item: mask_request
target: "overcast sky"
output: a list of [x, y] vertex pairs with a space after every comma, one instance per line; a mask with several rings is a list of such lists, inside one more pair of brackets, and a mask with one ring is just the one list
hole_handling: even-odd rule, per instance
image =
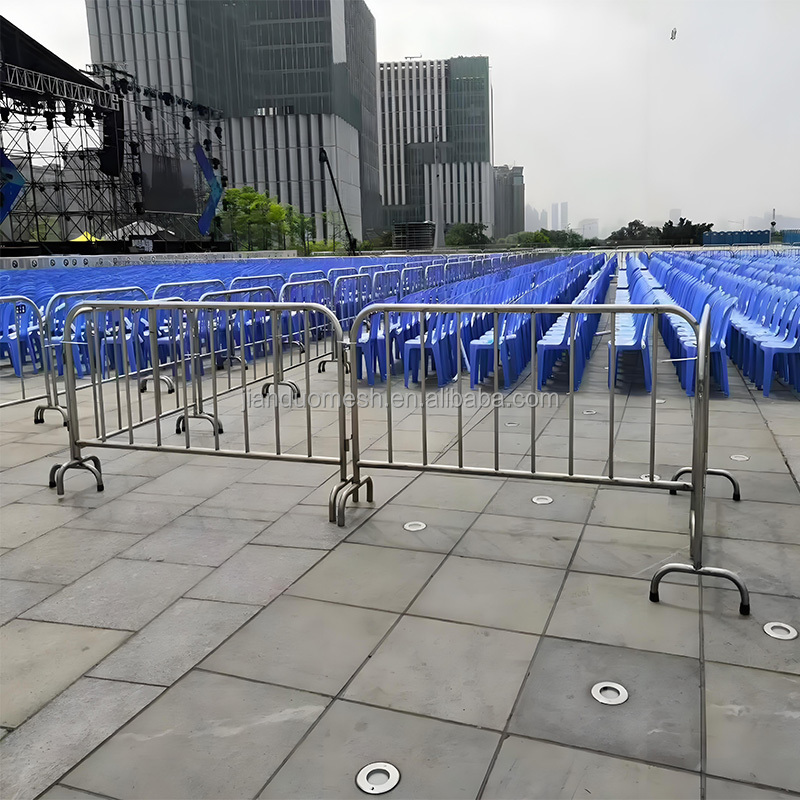
[[[524, 166], [527, 203], [549, 211], [551, 203], [567, 200], [572, 227], [585, 217], [598, 217], [605, 233], [635, 217], [660, 225], [674, 207], [696, 221], [713, 221], [717, 229], [735, 229], [774, 207], [784, 216], [800, 217], [800, 0], [388, 0], [366, 0], [376, 19], [379, 60], [398, 60], [408, 56], [443, 58], [459, 55], [488, 55], [494, 94], [494, 163]], [[83, 66], [90, 60], [83, 0], [0, 0], [0, 13], [74, 65]]]

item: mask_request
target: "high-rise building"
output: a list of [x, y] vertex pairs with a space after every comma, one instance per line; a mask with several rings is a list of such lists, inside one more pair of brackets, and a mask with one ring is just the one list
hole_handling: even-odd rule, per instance
[[225, 165], [231, 186], [251, 185], [317, 219], [317, 237], [324, 236], [323, 213], [337, 209], [333, 188], [319, 161], [319, 148], [325, 146], [335, 174], [351, 231], [359, 239], [381, 228], [374, 18], [363, 0], [157, 0], [86, 0], [93, 62], [122, 64], [138, 81], [223, 111], [230, 164]]
[[494, 171], [491, 164], [492, 109], [488, 59], [484, 57], [459, 57], [443, 60], [411, 60], [378, 64], [378, 79], [381, 161], [380, 184], [386, 227], [402, 222], [434, 221], [444, 228], [454, 223], [482, 223], [488, 236], [494, 235]]
[[568, 202], [565, 201], [560, 203], [560, 230], [567, 230], [569, 225], [568, 214]]
[[523, 172], [523, 167], [519, 166], [510, 167], [505, 166], [494, 166], [495, 176], [495, 215], [494, 234], [495, 238], [503, 238], [511, 234], [525, 231], [525, 190]]
[[527, 205], [525, 211], [525, 231], [535, 232], [541, 228], [541, 222], [540, 215], [537, 209], [531, 205]]
[[548, 226], [548, 214], [546, 210], [542, 210], [539, 215], [540, 221], [540, 229], [545, 230], [552, 230]]
[[597, 238], [599, 235], [599, 220], [596, 218], [587, 218], [582, 220], [578, 223], [577, 232], [587, 239]]
[[559, 221], [559, 207], [558, 203], [551, 203], [551, 213], [550, 230], [560, 230]]

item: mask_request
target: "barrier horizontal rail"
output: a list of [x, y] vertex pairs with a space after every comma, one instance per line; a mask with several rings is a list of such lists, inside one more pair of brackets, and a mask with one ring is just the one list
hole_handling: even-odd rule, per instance
[[[149, 301], [123, 304], [110, 302], [84, 303], [72, 309], [66, 319], [69, 327], [84, 315], [93, 421], [81, 420], [73, 348], [66, 348], [66, 398], [69, 421], [69, 460], [50, 469], [49, 485], [64, 494], [64, 477], [69, 470], [86, 470], [94, 476], [99, 492], [104, 489], [100, 457], [83, 453], [87, 449], [117, 449], [326, 464], [337, 467], [339, 480], [331, 495], [329, 517], [335, 517], [333, 498], [347, 481], [347, 435], [344, 403], [332, 411], [313, 409], [309, 398], [313, 386], [310, 356], [293, 365], [302, 371], [303, 411], [288, 410], [284, 415], [277, 397], [285, 366], [281, 319], [287, 315], [301, 316], [305, 353], [311, 354], [312, 315], [325, 320], [335, 342], [342, 343], [342, 328], [331, 310], [317, 303], [162, 302]], [[148, 321], [144, 345], [150, 353], [148, 373], [154, 380], [153, 391], [146, 396], [136, 390], [139, 367], [130, 358], [131, 346], [114, 347], [113, 380], [103, 380], [106, 363], [102, 356], [107, 330], [99, 321], [111, 316], [123, 321], [126, 313]], [[247, 342], [243, 332], [233, 350], [238, 360], [233, 386], [223, 385], [214, 343], [218, 320], [236, 317], [242, 332], [248, 318], [260, 321], [258, 329], [264, 351], [257, 355], [254, 338]], [[249, 390], [254, 380], [247, 378], [248, 345], [252, 346], [252, 359], [264, 360], [264, 378], [274, 390], [275, 403], [254, 405]], [[322, 453], [313, 436], [318, 429], [335, 423], [338, 429], [335, 455]], [[178, 406], [166, 410], [159, 378], [162, 369], [172, 372]], [[158, 313], [177, 320], [175, 353], [166, 350]], [[212, 433], [192, 432], [189, 422], [195, 417], [212, 421]], [[345, 395], [344, 364], [339, 361], [334, 393], [341, 398]], [[168, 416], [182, 421], [173, 440], [163, 426]], [[235, 428], [226, 435], [218, 423], [225, 416]], [[204, 314], [209, 325], [209, 338], [202, 333], [200, 322]], [[228, 447], [220, 437], [233, 434]], [[90, 435], [82, 435], [87, 426], [91, 428]], [[315, 426], [315, 417], [323, 421]]]
[[[362, 310], [353, 321], [350, 332], [350, 346], [354, 353], [363, 323], [383, 324], [386, 365], [386, 422], [387, 454], [385, 458], [367, 457], [362, 453], [360, 438], [361, 414], [357, 402], [351, 409], [352, 441], [352, 474], [350, 485], [342, 487], [335, 499], [338, 525], [344, 526], [347, 500], [352, 497], [357, 501], [360, 489], [366, 489], [368, 502], [373, 498], [373, 479], [361, 471], [367, 469], [391, 469], [444, 474], [525, 479], [606, 486], [634, 487], [690, 492], [689, 528], [691, 564], [674, 563], [662, 566], [652, 577], [650, 599], [657, 603], [660, 582], [668, 573], [679, 572], [723, 578], [733, 582], [740, 591], [740, 614], [749, 614], [749, 596], [745, 585], [735, 572], [703, 565], [703, 542], [706, 475], [711, 473], [731, 480], [737, 500], [739, 493], [738, 483], [728, 471], [708, 469], [709, 360], [710, 311], [707, 306], [699, 322], [680, 306], [623, 304], [570, 305], [386, 304], [376, 303]], [[492, 316], [493, 385], [494, 395], [499, 396], [500, 315], [525, 315], [530, 319], [531, 393], [536, 394], [537, 359], [536, 316], [547, 314], [567, 314], [569, 323], [569, 374], [567, 472], [537, 470], [536, 446], [536, 403], [531, 404], [530, 431], [530, 469], [500, 468], [500, 405], [494, 404], [492, 466], [467, 466], [464, 461], [464, 437], [463, 402], [456, 403], [457, 428], [453, 446], [458, 448], [458, 464], [432, 463], [430, 458], [425, 366], [426, 318], [433, 314], [453, 316], [459, 343], [465, 315], [487, 314]], [[616, 316], [623, 314], [649, 314], [652, 318], [651, 331], [658, 331], [658, 318], [663, 315], [675, 315], [686, 321], [695, 333], [697, 344], [697, 382], [694, 405], [691, 466], [680, 470], [672, 480], [662, 480], [655, 474], [658, 338], [654, 335], [651, 349], [653, 383], [650, 404], [649, 472], [639, 478], [615, 475], [615, 381], [609, 380], [608, 404], [609, 424], [606, 474], [583, 474], [575, 471], [575, 401], [576, 325], [579, 315], [604, 315], [610, 316], [609, 331], [600, 334], [610, 336], [609, 351], [610, 365], [616, 361]], [[421, 358], [420, 385], [420, 456], [418, 460], [395, 461], [393, 441], [394, 434], [391, 363], [391, 315], [418, 313]], [[456, 346], [456, 397], [464, 398], [462, 379], [464, 361], [463, 347]], [[358, 393], [358, 380], [354, 370], [351, 377], [351, 395]], [[691, 481], [678, 480], [688, 471]]]

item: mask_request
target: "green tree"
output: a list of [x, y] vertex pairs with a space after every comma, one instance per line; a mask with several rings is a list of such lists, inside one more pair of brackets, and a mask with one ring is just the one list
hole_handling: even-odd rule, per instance
[[661, 228], [645, 225], [641, 220], [636, 219], [631, 221], [625, 226], [611, 233], [608, 238], [608, 241], [616, 244], [637, 243], [660, 243], [661, 239]]
[[689, 219], [681, 217], [676, 226], [671, 220], [666, 222], [661, 230], [661, 243], [667, 245], [677, 245], [696, 244], [701, 245], [703, 242], [703, 233], [711, 230], [713, 223], [700, 223], [694, 224]]
[[445, 236], [445, 244], [449, 246], [468, 246], [483, 245], [491, 242], [484, 232], [487, 226], [480, 223], [454, 223], [450, 227]]

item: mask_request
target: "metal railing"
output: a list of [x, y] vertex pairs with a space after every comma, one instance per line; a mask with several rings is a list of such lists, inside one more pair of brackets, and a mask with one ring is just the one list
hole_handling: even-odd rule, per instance
[[[339, 481], [332, 492], [329, 513], [334, 518], [333, 499], [348, 482], [345, 406], [341, 401], [333, 411], [312, 409], [312, 380], [311, 359], [312, 316], [324, 318], [334, 341], [342, 342], [342, 328], [331, 310], [318, 304], [304, 303], [177, 302], [147, 301], [138, 304], [106, 302], [84, 303], [72, 309], [67, 318], [68, 327], [76, 326], [81, 316], [89, 358], [87, 385], [91, 387], [92, 421], [82, 421], [73, 348], [66, 348], [65, 384], [69, 431], [69, 460], [52, 468], [48, 484], [63, 495], [65, 473], [74, 469], [90, 471], [100, 492], [104, 487], [99, 456], [83, 454], [85, 449], [118, 449], [327, 464], [339, 467]], [[281, 319], [290, 314], [303, 319], [299, 331], [305, 343], [305, 357], [292, 366], [300, 372], [302, 409], [284, 410], [277, 398], [286, 368]], [[105, 320], [132, 318], [141, 334], [141, 355], [136, 355], [132, 344], [114, 350], [113, 364], [109, 361]], [[316, 452], [314, 416], [334, 413], [339, 428], [336, 455]], [[238, 366], [220, 368], [216, 343], [222, 320], [236, 319], [239, 333], [232, 343]], [[275, 389], [270, 403], [254, 403], [249, 387], [258, 379]], [[159, 378], [163, 369], [170, 372], [175, 383], [176, 406], [168, 408]], [[146, 395], [136, 390], [142, 364], [153, 379], [154, 390]], [[212, 433], [192, 431], [189, 420], [198, 418], [212, 421]], [[345, 397], [345, 370], [340, 362], [334, 396]], [[222, 419], [231, 420], [228, 447], [222, 445]], [[248, 376], [247, 362], [254, 365], [262, 361], [261, 377]], [[163, 319], [175, 319], [176, 328], [164, 336]], [[249, 342], [244, 332], [249, 321], [259, 321]], [[163, 425], [173, 419], [178, 420], [174, 437]], [[323, 427], [331, 424], [331, 417], [323, 417]], [[103, 379], [107, 369], [112, 371], [111, 379]]]
[[[363, 324], [383, 324], [386, 366], [386, 457], [365, 456], [361, 448], [359, 403], [352, 403], [352, 484], [341, 489], [336, 500], [338, 525], [344, 525], [347, 499], [358, 499], [359, 489], [366, 488], [368, 502], [372, 499], [373, 479], [362, 472], [366, 469], [392, 469], [444, 474], [525, 479], [606, 486], [633, 487], [690, 492], [689, 532], [691, 564], [670, 563], [658, 569], [651, 581], [650, 599], [657, 603], [660, 580], [671, 571], [725, 578], [736, 584], [741, 596], [740, 613], [749, 614], [749, 597], [745, 585], [736, 574], [727, 570], [703, 565], [705, 479], [709, 473], [727, 478], [733, 485], [736, 500], [740, 491], [736, 479], [726, 470], [709, 470], [707, 464], [710, 364], [710, 311], [707, 306], [699, 323], [682, 307], [669, 305], [469, 305], [373, 304], [358, 314], [350, 329], [350, 347], [354, 353]], [[691, 467], [680, 470], [672, 480], [663, 480], [655, 473], [656, 457], [658, 336], [654, 335], [650, 350], [653, 383], [650, 399], [649, 472], [637, 478], [615, 474], [615, 412], [616, 392], [613, 380], [609, 382], [608, 401], [609, 424], [606, 474], [582, 474], [575, 470], [575, 369], [581, 343], [576, 341], [576, 325], [580, 315], [609, 314], [609, 330], [597, 335], [610, 335], [609, 364], [616, 364], [616, 317], [623, 314], [648, 314], [653, 317], [651, 331], [657, 331], [660, 315], [676, 315], [690, 324], [697, 338], [697, 388], [695, 393]], [[530, 403], [530, 461], [528, 469], [500, 467], [500, 403], [496, 403], [491, 413], [493, 421], [492, 463], [488, 466], [465, 465], [462, 373], [465, 365], [465, 350], [460, 344], [462, 327], [466, 317], [477, 314], [492, 314], [493, 393], [498, 398], [503, 333], [500, 320], [517, 314], [529, 317], [531, 366], [530, 393], [537, 394], [537, 315], [569, 314], [569, 381], [567, 463], [567, 472], [543, 471], [537, 468], [537, 421], [536, 402]], [[457, 429], [454, 435], [457, 464], [441, 463], [430, 457], [426, 385], [426, 322], [430, 314], [452, 315], [459, 346], [454, 347]], [[418, 460], [395, 460], [391, 362], [393, 349], [391, 316], [400, 312], [419, 314], [420, 380], [420, 454]], [[359, 390], [355, 370], [351, 377], [351, 394]], [[690, 481], [678, 480], [687, 471], [692, 476]]]

